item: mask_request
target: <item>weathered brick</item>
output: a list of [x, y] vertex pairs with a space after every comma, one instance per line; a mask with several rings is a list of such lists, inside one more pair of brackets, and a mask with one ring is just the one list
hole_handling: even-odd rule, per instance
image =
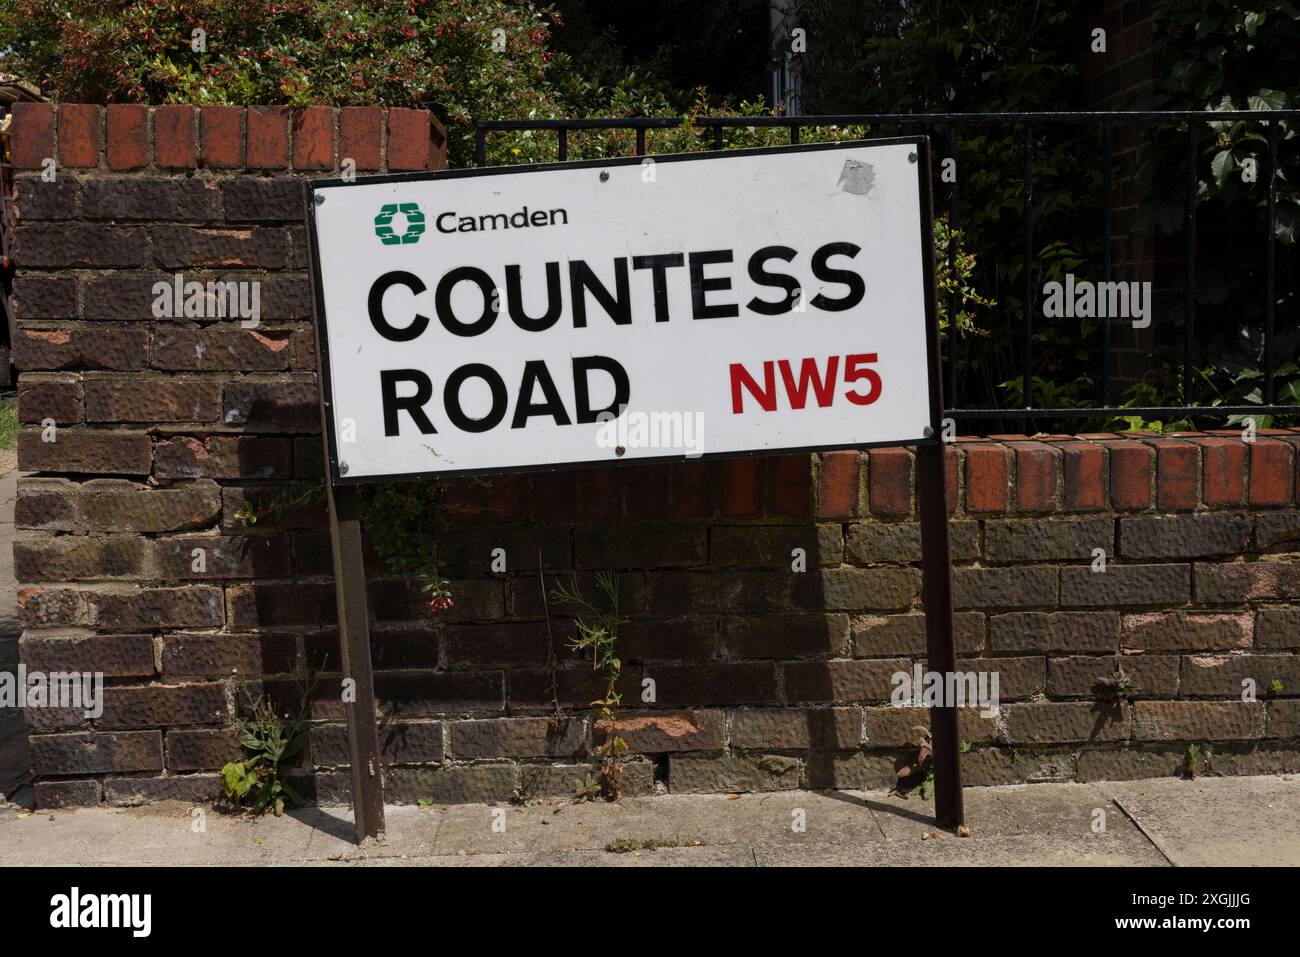
[[224, 385], [222, 421], [226, 424], [284, 432], [319, 432], [321, 424], [320, 395], [316, 382], [299, 380], [266, 382], [255, 382], [246, 379]]
[[1057, 568], [1040, 566], [995, 568], [954, 568], [953, 585], [954, 604], [958, 608], [1016, 608], [1055, 605], [1057, 600]]
[[1240, 513], [1202, 513], [1187, 515], [1158, 515], [1121, 518], [1119, 522], [1120, 553], [1126, 558], [1157, 559], [1211, 557], [1236, 555], [1245, 550], [1250, 528], [1250, 517]]
[[162, 740], [158, 730], [108, 733], [81, 732], [66, 734], [34, 735], [29, 738], [29, 749], [32, 763], [45, 774], [99, 774], [115, 772], [159, 771], [163, 768]]
[[735, 658], [785, 658], [842, 655], [847, 652], [849, 631], [847, 614], [809, 614], [732, 618], [723, 618], [722, 623], [722, 641], [728, 656]]
[[[525, 622], [513, 623], [501, 622], [488, 624], [448, 626], [445, 633], [448, 663], [453, 666], [462, 665], [521, 664], [546, 662], [548, 655], [548, 641], [545, 622]], [[557, 651], [562, 647], [563, 638], [556, 636], [553, 643]]]
[[1071, 511], [1087, 511], [1104, 509], [1107, 503], [1107, 490], [1104, 478], [1104, 449], [1100, 445], [1083, 442], [1060, 443], [1063, 456], [1064, 509]]
[[219, 488], [213, 482], [205, 481], [169, 488], [154, 488], [121, 480], [95, 480], [76, 486], [66, 482], [26, 480], [20, 487], [16, 508], [18, 525], [30, 527], [38, 526], [63, 531], [127, 531], [154, 532], [183, 530], [211, 524], [220, 514]]
[[1300, 608], [1263, 608], [1258, 613], [1255, 625], [1255, 646], [1261, 649], [1300, 649]]
[[161, 628], [214, 628], [223, 625], [221, 588], [194, 584], [184, 587], [171, 588], [163, 587], [123, 591], [96, 591], [91, 598], [94, 623], [107, 630], [132, 631]]
[[96, 635], [65, 637], [49, 637], [41, 635], [24, 635], [19, 642], [20, 656], [29, 671], [64, 671], [99, 672], [108, 677], [146, 677], [154, 675], [153, 642], [149, 635]]
[[816, 702], [889, 701], [894, 685], [891, 677], [899, 672], [911, 673], [911, 663], [904, 658], [889, 659], [793, 662], [782, 665], [785, 699], [790, 702]]
[[812, 504], [812, 459], [806, 454], [767, 457], [768, 480], [767, 484], [768, 500], [767, 514], [774, 516], [791, 517], [806, 517], [810, 515]]
[[[757, 568], [792, 568], [795, 549], [803, 549], [806, 568], [840, 564], [843, 549], [840, 525], [799, 526], [713, 526], [708, 532], [710, 561], [716, 565]], [[653, 533], [672, 537], [672, 531]], [[688, 534], [696, 529], [688, 526]]]
[[958, 658], [955, 664], [955, 672], [977, 676], [988, 675], [989, 693], [992, 695], [991, 676], [997, 675], [998, 680], [997, 697], [1004, 701], [1028, 698], [1042, 694], [1046, 686], [1046, 658], [1039, 656], [979, 658]]
[[[441, 764], [445, 757], [445, 732], [442, 722], [418, 721], [383, 723], [379, 730], [380, 759], [385, 764], [406, 763]], [[311, 755], [313, 763], [318, 766], [348, 767], [351, 763], [347, 729], [345, 725], [330, 725], [313, 726], [311, 733]]]
[[[144, 475], [149, 473], [151, 465], [150, 440], [147, 434], [139, 433], [59, 429], [53, 432], [39, 428], [21, 432], [18, 437], [19, 466], [22, 470], [77, 473], [120, 474]], [[51, 434], [55, 441], [44, 440]]]
[[1132, 732], [1127, 711], [1098, 703], [1086, 702], [1036, 702], [1010, 705], [1004, 708], [1007, 740], [1013, 744], [1051, 744], [1081, 742], [1127, 740]]
[[724, 459], [720, 464], [719, 495], [719, 510], [722, 515], [731, 518], [753, 518], [762, 511], [762, 460], [757, 458]]
[[42, 224], [21, 225], [15, 232], [14, 248], [25, 268], [126, 268], [144, 266], [149, 262], [148, 234], [142, 228], [110, 226], [99, 224]]
[[211, 436], [204, 439], [188, 436], [180, 436], [158, 442], [154, 450], [154, 473], [156, 477], [177, 479], [192, 478], [288, 478], [292, 476], [291, 447], [286, 439], [237, 436]]
[[295, 663], [296, 643], [293, 635], [252, 635], [230, 634], [213, 635], [180, 633], [163, 636], [161, 656], [162, 673], [169, 677], [200, 677], [236, 674], [247, 675], [292, 673]]
[[17, 580], [25, 582], [52, 581], [72, 581], [103, 578], [142, 578], [148, 569], [148, 544], [143, 537], [134, 535], [100, 537], [63, 535], [59, 536], [25, 534], [14, 541], [14, 567]]
[[1061, 605], [1069, 607], [1124, 606], [1144, 606], [1186, 603], [1191, 596], [1191, 566], [1184, 564], [1154, 565], [1121, 565], [1107, 564], [1105, 572], [1093, 572], [1090, 566], [1061, 568]]
[[229, 623], [232, 628], [248, 628], [328, 624], [337, 620], [337, 610], [334, 590], [331, 584], [260, 582], [228, 586]]
[[636, 619], [625, 622], [619, 633], [619, 642], [624, 660], [633, 662], [708, 659], [714, 657], [717, 640], [717, 626], [713, 618], [703, 619]]
[[221, 385], [213, 380], [190, 380], [134, 376], [130, 378], [87, 378], [84, 384], [87, 421], [140, 423], [159, 422], [211, 422], [220, 419], [221, 403]]
[[109, 328], [42, 330], [20, 327], [15, 344], [14, 362], [22, 370], [102, 369], [128, 371], [144, 367], [146, 350], [146, 331], [142, 328]]
[[1179, 693], [1181, 697], [1240, 697], [1250, 686], [1245, 683], [1248, 679], [1253, 682], [1253, 691], [1260, 699], [1269, 694], [1273, 680], [1280, 681], [1284, 691], [1300, 688], [1300, 656], [1285, 654], [1236, 654], [1232, 655], [1187, 655], [1182, 658], [1182, 668]]
[[992, 652], [1026, 651], [1041, 652], [1094, 652], [1115, 651], [1118, 646], [1120, 627], [1120, 614], [1109, 611], [1086, 612], [1026, 612], [989, 616], [989, 641]]
[[265, 226], [246, 228], [210, 228], [179, 226], [155, 226], [151, 231], [155, 264], [166, 269], [191, 269], [236, 267], [277, 269], [286, 267], [288, 254], [287, 234], [284, 230]]
[[[919, 613], [881, 617], [867, 616], [853, 619], [852, 627], [853, 653], [855, 657], [871, 657], [901, 655], [924, 655], [926, 651], [926, 615]], [[954, 615], [954, 643], [958, 653], [977, 654], [983, 650], [985, 614], [978, 612], [961, 612]]]
[[[864, 522], [849, 525], [845, 541], [845, 557], [848, 562], [854, 564], [915, 563], [921, 561], [921, 539], [919, 522]], [[960, 521], [949, 523], [950, 554], [954, 561], [968, 561], [979, 558], [979, 528], [977, 522]]]
[[332, 169], [334, 165], [334, 125], [335, 111], [329, 107], [319, 106], [311, 106], [294, 110], [292, 115], [293, 135], [293, 165], [296, 170], [319, 170]]
[[[719, 710], [700, 709], [672, 712], [620, 712], [615, 722], [615, 733], [624, 740], [630, 753], [649, 754], [718, 750], [725, 746], [725, 722], [723, 712]], [[602, 745], [609, 739], [610, 725], [604, 721], [598, 721], [593, 729], [593, 744]]]
[[1300, 511], [1288, 510], [1256, 513], [1254, 517], [1254, 549], [1261, 552], [1300, 552]]
[[1152, 697], [1172, 697], [1178, 693], [1180, 659], [1175, 655], [1113, 655], [1100, 657], [1078, 656], [1048, 659], [1047, 693], [1053, 697], [1078, 697], [1105, 698], [1107, 694], [1107, 682], [1121, 669], [1132, 681], [1131, 696]]
[[[183, 774], [164, 777], [144, 778], [140, 777], [108, 778], [104, 781], [104, 803], [116, 806], [137, 806], [158, 801], [180, 801], [192, 804], [206, 804], [221, 795], [222, 789], [219, 776], [215, 774]], [[302, 794], [303, 790], [296, 781], [294, 785]]]
[[224, 684], [209, 683], [187, 685], [107, 688], [104, 693], [104, 714], [97, 722], [100, 727], [110, 729], [126, 729], [165, 726], [169, 727], [219, 724], [226, 719], [226, 701]]
[[581, 528], [574, 534], [575, 564], [580, 569], [679, 567], [704, 564], [707, 559], [707, 531], [704, 526], [695, 524], [634, 524], [598, 525]]
[[1199, 448], [1191, 443], [1175, 440], [1147, 440], [1155, 447], [1157, 455], [1157, 507], [1162, 510], [1191, 509], [1196, 507], [1198, 500]]
[[382, 109], [374, 107], [345, 107], [339, 111], [340, 162], [352, 159], [358, 171], [374, 171], [381, 168], [381, 144], [384, 114]]
[[1249, 600], [1300, 598], [1300, 564], [1281, 562], [1260, 562], [1222, 564], [1196, 564], [1195, 594], [1199, 602], [1239, 604]]
[[[15, 192], [11, 207], [15, 223], [21, 224], [53, 220], [68, 220], [78, 218], [79, 183], [75, 179], [68, 178], [47, 182], [37, 175], [22, 175], [15, 179]], [[42, 318], [34, 313], [19, 314], [28, 318]]]
[[19, 275], [14, 278], [13, 304], [17, 318], [22, 320], [76, 319], [78, 314], [76, 282], [71, 278]]
[[430, 128], [430, 113], [426, 110], [418, 110], [402, 108], [393, 108], [388, 111], [388, 134], [387, 157], [389, 171], [413, 171], [430, 169], [432, 160]]
[[227, 222], [300, 222], [304, 214], [306, 199], [302, 183], [293, 179], [269, 177], [242, 177], [222, 182], [220, 186]]
[[155, 368], [182, 371], [235, 371], [258, 372], [280, 371], [288, 369], [291, 343], [289, 335], [282, 331], [263, 331], [225, 326], [216, 326], [203, 329], [188, 327], [165, 327], [154, 330], [150, 361]]
[[1136, 701], [1133, 706], [1135, 739], [1151, 741], [1211, 741], [1256, 739], [1264, 734], [1264, 708], [1262, 702], [1158, 701]]
[[19, 421], [26, 424], [38, 424], [50, 419], [59, 425], [73, 424], [83, 420], [84, 414], [82, 386], [79, 377], [70, 374], [50, 373], [26, 373], [19, 379], [18, 387]]
[[670, 707], [707, 706], [771, 703], [778, 701], [776, 665], [766, 662], [696, 662], [685, 664], [660, 664], [645, 667], [644, 675], [655, 680], [656, 703]]
[[1155, 746], [1132, 746], [1106, 749], [1090, 748], [1080, 754], [1078, 764], [1078, 777], [1080, 781], [1112, 781], [1174, 776], [1183, 775], [1186, 749]]
[[245, 756], [238, 733], [230, 729], [167, 730], [164, 742], [167, 768], [170, 772], [219, 769], [228, 762], [238, 760]]
[[1267, 704], [1267, 716], [1266, 737], [1273, 738], [1300, 738], [1300, 699], [1272, 700]]
[[[930, 728], [931, 718], [930, 709], [921, 707], [897, 707], [891, 706], [865, 708], [863, 712], [866, 744], [870, 748], [889, 748], [914, 746], [919, 736], [918, 728]], [[998, 736], [996, 716], [982, 716], [979, 708], [973, 707], [958, 708], [959, 735], [962, 741], [977, 743], [993, 741]]]
[[1253, 617], [1251, 613], [1221, 614], [1175, 611], [1124, 616], [1122, 647], [1143, 650], [1201, 650], [1249, 648], [1253, 639]]
[[[119, 221], [152, 221], [165, 220], [206, 221], [215, 220], [220, 214], [220, 194], [215, 181], [194, 179], [114, 178], [87, 179], [82, 187], [82, 207], [85, 218]], [[120, 293], [125, 276], [110, 276], [105, 279], [114, 284]]]
[[857, 611], [868, 609], [890, 610], [908, 608], [920, 596], [920, 570], [906, 568], [829, 569], [797, 576], [794, 583], [796, 602], [800, 608]]
[[[425, 672], [417, 674], [379, 674], [376, 680], [376, 693], [380, 708], [385, 715], [403, 717], [471, 711], [504, 711], [504, 680], [501, 672]], [[376, 643], [376, 659], [381, 654], [391, 658], [392, 642], [382, 636]], [[438, 663], [416, 660], [416, 664], [426, 668]], [[600, 695], [589, 695], [580, 706], [586, 705]], [[376, 660], [376, 667], [394, 667], [389, 664]], [[437, 643], [428, 642], [436, 657]], [[337, 638], [331, 644], [337, 647]]]
[[101, 786], [99, 780], [48, 780], [34, 782], [34, 794], [37, 808], [42, 810], [72, 807], [92, 806], [100, 803], [101, 795]]
[[968, 512], [1005, 512], [1008, 508], [1010, 485], [1008, 462], [1008, 450], [1003, 445], [972, 443], [963, 446], [966, 462], [966, 507]]
[[586, 747], [587, 731], [585, 722], [576, 718], [561, 718], [556, 727], [549, 718], [493, 718], [483, 720], [457, 721], [450, 724], [450, 754], [456, 759], [574, 755], [583, 752]]
[[682, 754], [669, 757], [669, 788], [674, 793], [701, 793], [771, 791], [799, 788], [803, 764], [795, 758], [776, 755], [729, 755], [718, 757], [704, 757], [691, 754]]
[[992, 562], [1016, 562], [1091, 559], [1095, 548], [1103, 548], [1109, 556], [1114, 553], [1114, 521], [1107, 516], [1074, 518], [1021, 520], [990, 520], [984, 523], [985, 541], [985, 557]]
[[[722, 582], [714, 575], [694, 572], [660, 571], [649, 574], [650, 602], [658, 614], [682, 614], [718, 611], [743, 614], [789, 610], [793, 578], [800, 577], [787, 572], [764, 572], [738, 571], [728, 574]], [[828, 607], [809, 590], [807, 605], [813, 609]]]
[[16, 101], [10, 107], [12, 118], [11, 155], [14, 166], [20, 169], [40, 169], [43, 161], [54, 156], [54, 110], [52, 104], [21, 101]]

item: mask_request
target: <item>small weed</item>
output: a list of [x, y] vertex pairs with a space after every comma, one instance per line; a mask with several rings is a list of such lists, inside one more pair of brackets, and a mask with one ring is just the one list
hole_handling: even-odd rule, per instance
[[300, 682], [300, 699], [296, 713], [280, 715], [271, 701], [263, 695], [253, 696], [242, 678], [236, 685], [236, 692], [243, 700], [245, 713], [232, 713], [228, 725], [238, 733], [241, 744], [249, 756], [242, 760], [227, 763], [221, 770], [221, 780], [224, 796], [234, 808], [242, 807], [251, 801], [251, 811], [259, 815], [270, 809], [277, 817], [282, 814], [286, 804], [297, 806], [302, 804], [301, 798], [281, 775], [281, 765], [295, 757], [305, 747], [309, 729], [305, 718], [316, 678], [308, 674]]
[[630, 853], [645, 850], [651, 851], [663, 848], [673, 848], [682, 846], [677, 840], [642, 839], [634, 839], [620, 838], [605, 844], [605, 850], [610, 853]]
[[1269, 693], [1272, 695], [1280, 695], [1284, 693], [1284, 684], [1280, 679], [1275, 677], [1270, 680], [1269, 685]]
[[1110, 677], [1100, 680], [1098, 689], [1099, 697], [1111, 708], [1120, 708], [1127, 700], [1131, 694], [1135, 685], [1132, 677], [1124, 671], [1123, 667], [1119, 665]]
[[905, 797], [914, 789], [918, 788], [922, 800], [928, 800], [933, 796], [934, 786], [934, 775], [931, 733], [928, 728], [917, 726], [912, 729], [919, 734], [916, 742], [918, 751], [917, 756], [913, 762], [897, 770], [896, 792]]
[[1184, 771], [1186, 778], [1195, 780], [1201, 769], [1200, 762], [1200, 749], [1198, 745], [1194, 744], [1190, 744], [1185, 755], [1184, 762]]
[[0, 403], [0, 449], [12, 449], [16, 448], [17, 437], [20, 427], [18, 416], [18, 407], [16, 401], [7, 401]]

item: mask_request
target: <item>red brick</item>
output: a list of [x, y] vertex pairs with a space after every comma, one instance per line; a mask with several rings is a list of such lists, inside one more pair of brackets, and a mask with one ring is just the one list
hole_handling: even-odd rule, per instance
[[1106, 507], [1107, 492], [1104, 480], [1104, 453], [1101, 445], [1079, 442], [1062, 444], [1065, 500], [1065, 509], [1071, 511], [1099, 510]]
[[59, 161], [61, 165], [76, 168], [90, 168], [98, 166], [102, 139], [102, 107], [90, 104], [66, 103], [59, 107], [58, 129], [59, 137]]
[[768, 460], [768, 514], [789, 517], [806, 517], [810, 515], [812, 491], [812, 474], [810, 456], [805, 453], [774, 457]]
[[1151, 506], [1154, 454], [1150, 447], [1136, 441], [1120, 441], [1107, 444], [1110, 462], [1111, 494], [1114, 507], [1118, 509], [1145, 509]]
[[727, 459], [721, 463], [721, 470], [719, 510], [723, 516], [731, 518], [748, 518], [758, 516], [762, 506], [762, 460], [757, 458]]
[[597, 468], [585, 469], [578, 473], [578, 487], [579, 519], [584, 522], [617, 521], [622, 515], [622, 472], [614, 468]]
[[160, 167], [179, 169], [194, 169], [197, 165], [197, 150], [195, 125], [196, 109], [191, 105], [174, 104], [156, 107], [153, 115], [155, 158], [156, 164]]
[[107, 148], [106, 152], [109, 168], [115, 170], [131, 170], [147, 167], [149, 163], [148, 118], [148, 106], [129, 104], [110, 104], [107, 108]]
[[1006, 512], [1008, 503], [1009, 491], [1009, 480], [1006, 450], [1003, 446], [991, 444], [971, 444], [964, 447], [966, 459], [966, 509], [971, 512]]
[[1257, 438], [1250, 448], [1250, 505], [1282, 505], [1290, 502], [1293, 473], [1292, 459], [1293, 453], [1291, 443], [1265, 438]]
[[665, 463], [637, 464], [627, 470], [628, 501], [627, 506], [629, 517], [645, 520], [654, 520], [662, 517], [667, 507], [669, 498], [670, 467]]
[[1197, 482], [1199, 469], [1197, 445], [1175, 440], [1150, 439], [1150, 443], [1155, 447], [1157, 458], [1157, 507], [1161, 509], [1190, 509], [1196, 507], [1198, 500]]
[[821, 458], [818, 485], [818, 498], [817, 517], [822, 518], [845, 518], [856, 517], [860, 514], [859, 497], [859, 453], [854, 451], [824, 453]]
[[11, 157], [16, 168], [39, 169], [43, 161], [54, 156], [54, 112], [52, 104], [24, 102], [19, 101], [12, 105]]
[[240, 107], [220, 106], [205, 106], [201, 109], [200, 122], [202, 165], [209, 168], [228, 169], [243, 167], [245, 156], [243, 124], [246, 110]]
[[289, 138], [289, 111], [286, 107], [273, 106], [269, 107], [250, 107], [247, 112], [247, 167], [258, 169], [287, 169], [290, 161]]
[[1042, 512], [1055, 510], [1056, 505], [1056, 493], [1057, 475], [1061, 453], [1051, 446], [1037, 443], [1017, 443], [1012, 446], [1016, 462], [1016, 509], [1021, 512]]
[[574, 521], [577, 513], [576, 503], [577, 473], [573, 471], [560, 471], [562, 472], [538, 473], [533, 477], [532, 490], [533, 520], [542, 523], [565, 523]]
[[529, 475], [521, 473], [510, 473], [491, 477], [487, 498], [487, 519], [495, 521], [527, 520], [530, 508], [529, 495]]
[[348, 158], [354, 159], [357, 171], [373, 171], [381, 168], [381, 144], [383, 121], [383, 110], [377, 107], [346, 107], [340, 110], [339, 119], [340, 151], [340, 165]]
[[319, 170], [332, 169], [334, 152], [333, 132], [334, 112], [330, 107], [314, 106], [301, 109], [294, 114], [293, 165], [297, 170]]
[[870, 451], [868, 461], [868, 484], [869, 508], [872, 513], [880, 515], [905, 515], [911, 513], [912, 455], [904, 448], [881, 448]]
[[431, 113], [430, 120], [432, 143], [432, 151], [429, 163], [429, 169], [434, 170], [446, 169], [448, 165], [447, 159], [448, 139], [445, 126], [437, 116]]
[[672, 466], [671, 493], [669, 516], [675, 518], [708, 518], [713, 516], [713, 490], [717, 468], [713, 462], [695, 460], [676, 463]]
[[429, 111], [393, 107], [388, 114], [388, 168], [392, 171], [412, 171], [432, 168], [432, 159]]
[[1203, 458], [1202, 466], [1203, 500], [1206, 505], [1240, 505], [1245, 497], [1246, 457], [1246, 444], [1239, 439], [1210, 437], [1200, 441]]

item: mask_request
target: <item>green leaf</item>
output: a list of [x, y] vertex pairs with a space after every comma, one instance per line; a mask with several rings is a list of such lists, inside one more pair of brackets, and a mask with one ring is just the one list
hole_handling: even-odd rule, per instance
[[1283, 91], [1266, 88], [1247, 98], [1248, 108], [1253, 111], [1268, 110], [1277, 110], [1284, 109], [1287, 101], [1287, 95]]

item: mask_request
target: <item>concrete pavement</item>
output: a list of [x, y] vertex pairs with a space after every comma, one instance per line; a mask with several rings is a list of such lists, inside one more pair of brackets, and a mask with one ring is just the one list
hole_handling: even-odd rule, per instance
[[0, 865], [441, 865], [783, 866], [1000, 865], [1180, 866], [1191, 865], [1300, 865], [1300, 775], [1078, 784], [1042, 784], [966, 789], [969, 839], [938, 832], [929, 821], [930, 804], [881, 792], [783, 792], [736, 795], [669, 795], [584, 804], [556, 802], [516, 806], [389, 807], [385, 843], [354, 846], [350, 811], [345, 808], [316, 808], [250, 820], [180, 803], [43, 812], [0, 811]]

